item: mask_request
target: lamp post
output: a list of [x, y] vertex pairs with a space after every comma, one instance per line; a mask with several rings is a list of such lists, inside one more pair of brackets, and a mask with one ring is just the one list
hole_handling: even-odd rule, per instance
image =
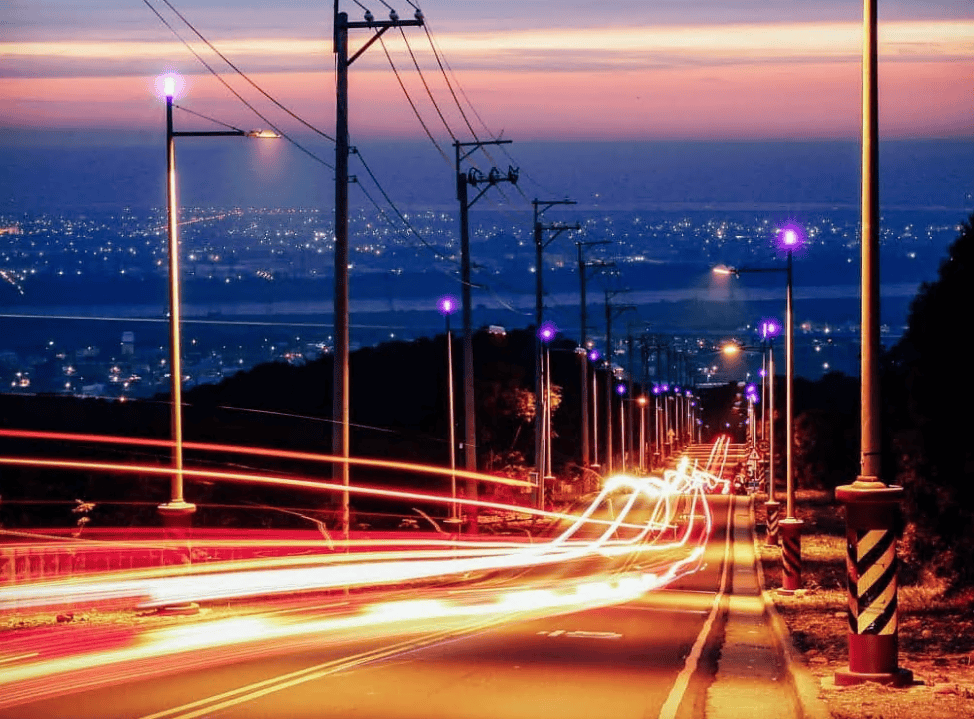
[[641, 473], [646, 473], [646, 465], [645, 461], [646, 455], [646, 409], [648, 402], [646, 395], [642, 395], [637, 399], [637, 403], [640, 409], [639, 452], [639, 469]]
[[776, 501], [775, 492], [775, 444], [774, 421], [775, 408], [774, 399], [775, 377], [773, 343], [773, 338], [780, 333], [781, 326], [776, 320], [769, 319], [762, 321], [761, 330], [762, 337], [767, 347], [767, 354], [768, 406], [770, 413], [768, 420], [768, 475], [767, 479], [768, 493], [768, 500], [765, 505], [766, 509], [766, 543], [770, 545], [777, 545], [779, 541], [779, 519], [780, 503]]
[[625, 440], [626, 434], [625, 415], [625, 411], [627, 388], [625, 382], [618, 382], [615, 387], [616, 394], [620, 397], [620, 436], [621, 458], [621, 473], [626, 474], [626, 445]]
[[593, 363], [592, 382], [592, 433], [593, 437], [592, 446], [592, 468], [596, 470], [600, 469], [598, 447], [598, 391], [597, 364], [600, 358], [600, 353], [594, 348], [588, 352], [588, 359]]
[[549, 345], [555, 338], [558, 332], [557, 328], [552, 322], [544, 322], [538, 328], [537, 337], [544, 352], [539, 354], [539, 367], [541, 374], [540, 381], [536, 384], [542, 392], [536, 403], [537, 408], [535, 421], [539, 423], [536, 463], [536, 469], [538, 476], [537, 508], [544, 509], [544, 489], [545, 481], [549, 479], [551, 474], [550, 449], [550, 422], [551, 418], [550, 411], [551, 388], [550, 381], [550, 356]]
[[783, 579], [782, 593], [792, 593], [801, 586], [801, 562], [800, 541], [802, 522], [794, 516], [795, 492], [793, 458], [794, 437], [793, 432], [793, 401], [794, 339], [793, 316], [793, 252], [801, 247], [803, 240], [802, 229], [795, 224], [787, 224], [778, 230], [776, 241], [778, 248], [786, 253], [786, 266], [766, 268], [732, 268], [721, 266], [712, 269], [715, 274], [739, 276], [744, 273], [786, 272], [786, 323], [785, 328], [786, 354], [786, 517], [779, 524], [782, 545]]
[[250, 137], [261, 138], [278, 137], [275, 133], [264, 131], [247, 132], [236, 128], [220, 131], [199, 131], [179, 132], [174, 130], [173, 119], [174, 98], [177, 91], [177, 77], [171, 75], [163, 78], [163, 93], [166, 99], [166, 134], [168, 249], [169, 348], [171, 411], [170, 415], [172, 446], [172, 468], [170, 501], [157, 507], [165, 522], [170, 527], [187, 527], [196, 508], [194, 504], [185, 501], [184, 488], [182, 401], [180, 267], [179, 259], [178, 210], [175, 169], [175, 137]]
[[445, 324], [447, 355], [448, 396], [449, 448], [449, 456], [451, 475], [451, 501], [449, 521], [455, 524], [460, 522], [457, 502], [456, 469], [456, 459], [455, 452], [456, 448], [455, 435], [453, 362], [452, 357], [452, 337], [450, 323], [450, 317], [457, 309], [460, 303], [454, 296], [443, 296], [438, 302], [438, 311], [445, 317]]
[[660, 467], [663, 463], [663, 426], [661, 419], [663, 413], [663, 409], [660, 405], [660, 393], [664, 390], [657, 384], [653, 384], [653, 467]]
[[836, 488], [836, 498], [846, 506], [848, 569], [849, 668], [835, 672], [836, 685], [849, 685], [872, 681], [903, 686], [913, 682], [912, 672], [898, 666], [898, 642], [896, 556], [896, 530], [903, 487], [888, 485], [880, 479], [881, 455], [879, 363], [880, 309], [879, 282], [878, 87], [877, 0], [863, 0], [862, 82], [861, 277], [861, 472], [853, 484]]

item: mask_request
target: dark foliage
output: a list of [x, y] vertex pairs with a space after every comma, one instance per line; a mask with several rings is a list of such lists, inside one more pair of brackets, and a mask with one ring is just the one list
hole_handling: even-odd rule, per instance
[[935, 282], [924, 284], [911, 306], [908, 329], [888, 360], [888, 385], [898, 386], [903, 398], [895, 408], [893, 440], [899, 462], [898, 480], [906, 490], [907, 545], [913, 561], [933, 568], [959, 584], [974, 584], [974, 459], [971, 412], [974, 392], [965, 371], [969, 358], [965, 343], [971, 330], [970, 313], [974, 305], [974, 214], [962, 226], [961, 234], [949, 249]]

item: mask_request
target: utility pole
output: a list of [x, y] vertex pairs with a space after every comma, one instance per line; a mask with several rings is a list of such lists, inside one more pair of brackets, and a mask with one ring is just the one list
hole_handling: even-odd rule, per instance
[[[546, 369], [543, 362], [542, 340], [540, 336], [543, 320], [543, 250], [566, 230], [580, 230], [580, 225], [576, 223], [572, 225], [561, 223], [544, 224], [541, 220], [544, 213], [555, 205], [576, 205], [575, 201], [565, 200], [541, 201], [535, 198], [532, 202], [533, 210], [533, 234], [535, 246], [536, 303], [535, 314], [536, 327], [535, 338], [535, 377], [536, 381], [535, 406], [535, 454], [538, 477], [538, 489], [536, 498], [536, 508], [544, 509], [544, 486], [546, 474], [546, 459], [550, 452], [550, 434], [547, 427], [548, 420], [541, 421], [542, 417], [549, 417], [549, 406], [550, 398], [546, 389], [550, 384], [550, 377], [546, 380], [545, 373], [550, 374], [550, 365]], [[546, 242], [544, 236], [546, 232], [551, 234]]]
[[[417, 9], [413, 20], [400, 20], [395, 11], [390, 11], [390, 20], [377, 22], [368, 10], [363, 22], [349, 22], [347, 13], [339, 11], [339, 0], [334, 0], [333, 49], [336, 60], [335, 254], [334, 323], [334, 368], [332, 454], [342, 458], [342, 462], [333, 465], [333, 480], [346, 488], [342, 495], [342, 529], [344, 538], [349, 538], [350, 508], [348, 488], [350, 483], [349, 461], [350, 453], [349, 341], [348, 234], [348, 185], [351, 180], [348, 173], [348, 160], [350, 152], [348, 125], [348, 69], [365, 51], [389, 29], [408, 26], [423, 26], [423, 14]], [[375, 34], [350, 58], [348, 52], [348, 29], [369, 29]]]
[[607, 474], [611, 474], [613, 470], [613, 444], [612, 421], [612, 400], [614, 392], [613, 383], [614, 376], [612, 367], [614, 356], [614, 351], [611, 332], [612, 320], [627, 311], [631, 311], [636, 309], [634, 305], [620, 305], [613, 308], [611, 301], [616, 295], [629, 290], [610, 291], [606, 288], [604, 295], [606, 330], [607, 373], [606, 378], [606, 400], [607, 404], [606, 419], [606, 458]]
[[590, 247], [611, 244], [607, 239], [602, 241], [576, 242], [580, 283], [580, 346], [582, 351], [578, 353], [580, 360], [581, 396], [581, 431], [582, 439], [581, 446], [582, 466], [597, 465], [597, 461], [591, 458], [589, 440], [590, 432], [589, 419], [588, 369], [587, 304], [586, 294], [587, 288], [586, 267], [603, 268], [614, 267], [615, 263], [600, 260], [596, 261], [586, 262], [584, 258], [584, 250]]
[[[460, 204], [461, 262], [461, 292], [464, 341], [463, 346], [464, 426], [465, 469], [470, 472], [477, 472], [473, 349], [469, 220], [469, 208], [475, 204], [489, 188], [500, 182], [518, 183], [518, 171], [511, 166], [503, 176], [497, 168], [492, 168], [486, 176], [475, 168], [461, 173], [461, 163], [477, 150], [486, 145], [511, 144], [511, 140], [492, 140], [488, 141], [455, 142], [455, 172], [457, 188], [457, 198]], [[468, 532], [477, 533], [477, 511], [475, 505], [468, 505]], [[467, 479], [467, 499], [477, 500], [478, 492], [476, 480]], [[486, 185], [471, 201], [468, 197], [468, 185], [476, 188], [481, 184]]]

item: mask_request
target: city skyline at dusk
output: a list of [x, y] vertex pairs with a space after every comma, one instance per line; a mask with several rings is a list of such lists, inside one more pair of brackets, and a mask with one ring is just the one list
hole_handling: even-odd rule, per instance
[[[524, 140], [553, 139], [853, 139], [859, 132], [861, 7], [858, 3], [824, 3], [798, 9], [788, 2], [737, 3], [605, 2], [460, 4], [435, 0], [420, 4], [432, 39], [463, 95], [492, 133]], [[51, 130], [74, 129], [159, 130], [159, 108], [152, 86], [155, 76], [170, 69], [187, 77], [186, 106], [229, 123], [249, 125], [257, 121], [196, 59], [145, 4], [138, 2], [56, 3], [46, 0], [38, 3], [15, 2], [7, 8], [0, 93], [6, 100], [2, 124], [11, 129]], [[887, 2], [880, 5], [880, 130], [885, 138], [962, 137], [971, 134], [970, 78], [974, 13], [969, 2]], [[208, 2], [173, 6], [260, 86], [327, 133], [334, 123], [330, 3], [293, 3], [284, 11], [259, 3]], [[379, 43], [355, 63], [350, 85], [352, 130], [355, 137], [424, 137]], [[449, 125], [463, 127], [424, 30], [405, 28], [408, 48], [398, 31], [383, 37], [390, 59], [427, 121], [435, 111], [410, 57], [411, 48]], [[164, 3], [151, 3], [236, 90], [264, 110], [270, 105], [202, 44]], [[353, 21], [364, 13], [354, 2], [341, 4]], [[353, 52], [368, 36], [360, 30], [352, 36]], [[380, 2], [371, 10], [379, 20], [389, 13]], [[445, 136], [443, 124], [430, 125], [435, 138]], [[399, 15], [410, 17], [414, 8], [403, 2]]]

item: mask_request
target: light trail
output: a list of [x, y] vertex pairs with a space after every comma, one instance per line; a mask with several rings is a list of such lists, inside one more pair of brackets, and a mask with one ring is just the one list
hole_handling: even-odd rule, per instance
[[[511, 542], [487, 546], [479, 542], [450, 542], [450, 552], [427, 550], [395, 553], [367, 551], [342, 555], [320, 555], [321, 566], [293, 566], [315, 561], [306, 557], [291, 557], [288, 561], [262, 560], [245, 568], [237, 564], [212, 566], [203, 572], [189, 568], [148, 576], [97, 578], [25, 586], [0, 588], [0, 610], [79, 602], [134, 600], [144, 607], [166, 606], [189, 601], [208, 601], [350, 587], [380, 586], [454, 577], [472, 573], [548, 566], [596, 555], [606, 558], [684, 548], [694, 530], [698, 502], [704, 511], [705, 528], [699, 533], [704, 542], [711, 529], [711, 517], [700, 487], [684, 472], [670, 472], [669, 481], [657, 479], [639, 480], [626, 476], [613, 477], [581, 516], [555, 514], [572, 522], [562, 533], [549, 542], [525, 546]], [[676, 537], [675, 503], [671, 503], [672, 494], [693, 491], [689, 519], [682, 537]], [[622, 491], [628, 494], [623, 510], [610, 522], [591, 517], [609, 497]], [[642, 524], [625, 521], [639, 498], [650, 500], [654, 505], [649, 520]], [[589, 540], [577, 537], [582, 527], [598, 525], [602, 534]], [[613, 538], [626, 526], [638, 531], [628, 539]], [[674, 541], [660, 542], [664, 533], [673, 530]], [[289, 485], [317, 484], [301, 480], [286, 480]], [[367, 488], [352, 488], [357, 491], [384, 492]], [[493, 502], [483, 504], [511, 508]], [[661, 506], [666, 521], [660, 521]]]
[[[580, 515], [551, 513], [567, 525], [549, 540], [529, 545], [517, 541], [420, 539], [349, 540], [358, 551], [176, 567], [21, 586], [0, 588], [0, 609], [105, 598], [137, 600], [143, 607], [344, 588], [409, 587], [410, 600], [388, 600], [389, 589], [380, 590], [380, 602], [360, 594], [362, 602], [328, 618], [264, 615], [195, 623], [133, 635], [122, 645], [66, 657], [42, 657], [31, 662], [8, 661], [0, 675], [1, 706], [23, 702], [78, 684], [90, 687], [90, 671], [110, 682], [126, 672], [146, 671], [147, 661], [179, 656], [181, 660], [165, 664], [167, 670], [217, 663], [349, 638], [357, 633], [421, 633], [421, 637], [249, 686], [163, 713], [168, 716], [197, 717], [312, 679], [500, 623], [628, 602], [699, 569], [714, 520], [705, 495], [706, 480], [684, 460], [676, 470], [667, 470], [661, 478], [612, 477]], [[491, 585], [492, 572], [518, 571], [516, 586], [512, 577]], [[285, 485], [320, 489], [320, 483], [288, 479]], [[442, 583], [461, 579], [468, 587], [456, 593]], [[0, 462], [17, 463], [18, 458], [4, 458]], [[47, 678], [59, 676], [56, 688]], [[101, 464], [68, 462], [69, 466]], [[521, 508], [489, 503], [507, 509]]]
[[[399, 461], [364, 458], [346, 458], [338, 456], [295, 451], [222, 444], [183, 442], [184, 449], [212, 452], [223, 452], [283, 459], [291, 459], [323, 463], [348, 462], [353, 465], [387, 469], [469, 479], [515, 487], [533, 487], [532, 483], [528, 481], [430, 465], [424, 465]], [[0, 429], [0, 437], [107, 444], [128, 445], [171, 449], [173, 440], [106, 435], [68, 433], [41, 431]]]

